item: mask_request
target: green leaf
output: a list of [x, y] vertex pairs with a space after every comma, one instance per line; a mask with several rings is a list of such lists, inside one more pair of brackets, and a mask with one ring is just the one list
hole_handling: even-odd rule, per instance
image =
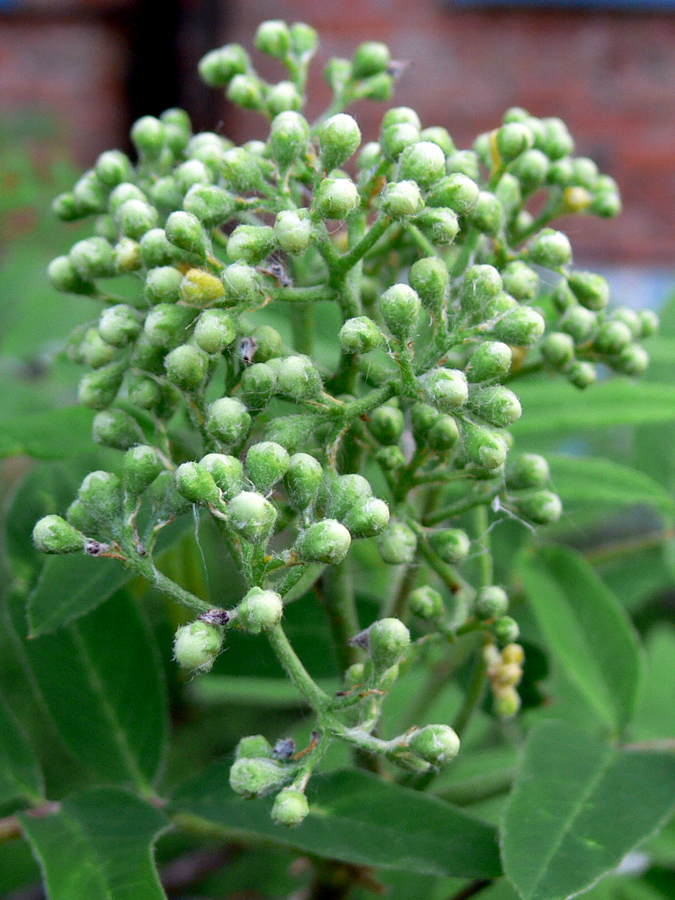
[[517, 384], [517, 392], [523, 406], [523, 416], [512, 428], [514, 435], [519, 437], [547, 433], [569, 432], [575, 429], [604, 428], [615, 425], [633, 425], [675, 421], [675, 386], [668, 384], [642, 383], [638, 384], [624, 379], [615, 379], [593, 386], [583, 393], [568, 383], [560, 380], [538, 379]]
[[[29, 596], [28, 615], [31, 637], [38, 637], [50, 633], [98, 607], [135, 577], [135, 573], [114, 559], [94, 558], [83, 553], [50, 557], [46, 560], [35, 588]], [[154, 553], [160, 553], [183, 537], [193, 524], [190, 517], [186, 516], [179, 519], [161, 532]]]
[[649, 633], [646, 644], [646, 675], [643, 681], [635, 716], [631, 724], [631, 733], [639, 740], [672, 739], [675, 735], [675, 629], [669, 625], [661, 624]]
[[44, 788], [42, 777], [36, 758], [19, 723], [0, 694], [0, 805], [16, 800], [40, 801], [43, 796]]
[[37, 818], [25, 813], [19, 815], [21, 827], [39, 859], [50, 900], [166, 900], [153, 860], [153, 845], [158, 835], [169, 827], [167, 819], [161, 812], [126, 791], [115, 788], [95, 788], [75, 794], [61, 802], [54, 813]]
[[494, 878], [501, 872], [495, 832], [492, 827], [437, 799], [356, 770], [339, 770], [311, 779], [308, 789], [310, 814], [300, 826], [289, 830], [276, 825], [270, 820], [270, 801], [244, 801], [232, 792], [228, 784], [228, 767], [218, 765], [198, 775], [180, 787], [170, 804], [171, 811], [185, 824], [197, 820], [227, 838], [255, 838], [291, 847], [305, 852], [354, 864], [406, 870], [429, 875], [480, 878]]
[[80, 406], [70, 406], [47, 411], [31, 413], [18, 413], [11, 417], [0, 420], [0, 457], [26, 455], [39, 459], [61, 459], [92, 451], [92, 429], [93, 412]]
[[579, 553], [559, 546], [550, 545], [538, 548], [532, 556], [523, 556], [517, 567], [539, 627], [553, 655], [569, 679], [593, 710], [600, 722], [614, 733], [618, 733], [630, 718], [635, 705], [641, 670], [641, 658], [636, 636], [621, 605]]
[[648, 837], [665, 822], [675, 802], [675, 756], [649, 751], [620, 751], [563, 721], [546, 721], [531, 732], [516, 782], [504, 812], [501, 836], [504, 871], [524, 900], [562, 900], [584, 890], [618, 865], [626, 853]]
[[62, 739], [74, 756], [108, 779], [121, 782], [131, 782], [144, 790], [156, 776], [162, 763], [167, 730], [165, 688], [155, 646], [133, 601], [119, 594], [93, 612], [55, 633], [34, 639], [27, 639], [22, 598], [16, 595], [10, 599], [9, 606], [13, 625], [20, 638], [38, 688]]
[[592, 457], [571, 457], [548, 454], [547, 458], [550, 464], [553, 487], [561, 497], [564, 505], [577, 504], [604, 506], [628, 506], [640, 504], [649, 505], [666, 512], [672, 512], [675, 507], [675, 501], [662, 486], [645, 474], [607, 459]]

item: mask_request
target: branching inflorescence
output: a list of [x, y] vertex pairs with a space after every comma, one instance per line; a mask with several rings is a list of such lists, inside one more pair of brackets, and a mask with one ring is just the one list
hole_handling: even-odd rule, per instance
[[[415, 727], [389, 741], [375, 734], [381, 707], [404, 659], [434, 641], [456, 642], [471, 631], [482, 635], [474, 680], [456, 726], [459, 732], [489, 679], [498, 716], [516, 714], [523, 656], [506, 592], [493, 582], [489, 520], [503, 511], [535, 525], [556, 521], [562, 511], [544, 457], [514, 452], [508, 428], [522, 415], [514, 381], [537, 369], [557, 373], [581, 389], [595, 382], [598, 362], [629, 377], [643, 373], [649, 359], [637, 340], [656, 331], [654, 315], [620, 308], [608, 314], [609, 286], [598, 274], [572, 270], [569, 238], [548, 226], [560, 214], [616, 215], [621, 208], [617, 185], [588, 159], [571, 156], [575, 146], [563, 122], [510, 108], [499, 127], [460, 151], [444, 127], [423, 128], [414, 109], [392, 107], [383, 117], [379, 142], [362, 144], [358, 123], [343, 110], [356, 98], [388, 100], [399, 68], [382, 43], [363, 43], [350, 61], [333, 58], [325, 71], [335, 99], [314, 126], [302, 116], [309, 63], [318, 44], [311, 26], [272, 21], [259, 26], [255, 46], [285, 65], [289, 78], [273, 86], [259, 79], [244, 48], [232, 44], [208, 54], [199, 65], [204, 81], [270, 121], [269, 138], [237, 147], [217, 133], [193, 134], [187, 113], [177, 109], [138, 120], [131, 130], [139, 161], [108, 151], [53, 207], [64, 221], [95, 216], [95, 234], [52, 262], [48, 273], [57, 290], [96, 297], [104, 307], [99, 319], [71, 336], [70, 355], [92, 369], [80, 380], [79, 401], [95, 411], [94, 441], [124, 451], [121, 473], [91, 472], [64, 518], [48, 515], [35, 526], [34, 543], [46, 553], [83, 552], [115, 558], [198, 616], [175, 634], [175, 660], [188, 671], [209, 672], [231, 627], [264, 635], [317, 718], [312, 742], [303, 753], [275, 751], [263, 736], [242, 738], [230, 776], [233, 789], [247, 798], [277, 792], [272, 814], [277, 822], [296, 825], [307, 813], [304, 786], [335, 737], [419, 773], [432, 773], [459, 751], [458, 733], [446, 724]], [[248, 589], [216, 609], [159, 572], [152, 557], [159, 531], [195, 506], [211, 515]], [[284, 602], [321, 579], [346, 686], [336, 695], [325, 694], [302, 665], [283, 629]], [[380, 618], [362, 631], [349, 582], [350, 544], [373, 537], [399, 588], [384, 600]], [[330, 301], [340, 307], [339, 362], [330, 372], [313, 354], [313, 305]], [[249, 314], [271, 304], [290, 308], [294, 348], [285, 347], [277, 330], [251, 321]], [[124, 303], [107, 291], [109, 278], [133, 275], [136, 293]], [[378, 465], [387, 499], [376, 497], [363, 468]], [[182, 417], [192, 425], [192, 452], [171, 430]], [[461, 566], [471, 554], [479, 561], [471, 584]], [[356, 160], [354, 177], [341, 168]], [[457, 526], [471, 520], [472, 535]]]

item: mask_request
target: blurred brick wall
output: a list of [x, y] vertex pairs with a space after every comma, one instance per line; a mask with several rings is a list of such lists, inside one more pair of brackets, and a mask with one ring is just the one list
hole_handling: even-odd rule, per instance
[[[209, 89], [198, 90], [186, 74], [204, 48], [237, 39], [249, 47], [257, 24], [266, 17], [308, 21], [320, 30], [322, 43], [312, 82], [313, 98], [310, 115], [318, 113], [329, 96], [319, 72], [330, 55], [349, 56], [358, 42], [367, 38], [387, 41], [395, 57], [411, 62], [397, 87], [396, 102], [416, 106], [425, 124], [446, 125], [460, 147], [468, 147], [477, 133], [495, 126], [506, 107], [521, 104], [537, 115], [560, 115], [568, 122], [582, 154], [592, 156], [622, 187], [626, 212], [616, 221], [574, 220], [571, 232], [579, 258], [675, 266], [675, 16], [666, 14], [624, 14], [547, 11], [457, 9], [435, 0], [181, 0], [182, 18], [177, 42], [181, 97], [203, 128], [222, 119], [222, 131], [239, 140], [266, 134], [265, 124], [258, 118], [232, 108]], [[16, 0], [16, 10], [32, 12], [0, 16], [0, 112], [25, 106], [52, 111], [63, 120], [65, 137], [74, 143], [80, 163], [90, 164], [100, 150], [124, 142], [128, 118], [128, 79], [135, 10], [143, 4], [133, 0]], [[364, 102], [356, 111], [367, 139], [376, 137], [383, 105]], [[275, 79], [282, 75], [274, 62], [253, 54], [262, 74]], [[155, 15], [165, 19], [167, 0], [155, 0]]]

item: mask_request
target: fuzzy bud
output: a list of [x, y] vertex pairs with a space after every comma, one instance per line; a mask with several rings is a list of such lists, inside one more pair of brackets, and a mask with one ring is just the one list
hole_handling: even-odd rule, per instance
[[567, 280], [570, 289], [580, 304], [590, 310], [597, 311], [604, 310], [609, 303], [610, 295], [609, 285], [604, 277], [591, 272], [574, 272], [569, 274]]
[[498, 235], [503, 228], [504, 224], [504, 209], [499, 199], [491, 192], [482, 190], [479, 193], [476, 204], [469, 215], [469, 218], [473, 226], [482, 233], [492, 236]]
[[419, 187], [413, 180], [388, 184], [383, 192], [381, 202], [381, 208], [384, 213], [394, 219], [398, 220], [413, 216], [420, 212], [424, 206], [424, 202]]
[[246, 73], [248, 66], [248, 55], [242, 46], [236, 44], [229, 44], [221, 48], [212, 51], [202, 58], [198, 67], [200, 76], [205, 83], [212, 87], [226, 87], [235, 75]]
[[491, 619], [504, 616], [507, 611], [509, 603], [507, 594], [503, 589], [497, 586], [488, 586], [481, 589], [478, 593], [474, 602], [474, 609], [476, 616], [480, 619]]
[[415, 182], [423, 189], [427, 189], [445, 175], [445, 155], [438, 145], [429, 141], [420, 141], [407, 147], [401, 155], [399, 162], [399, 176], [401, 180], [409, 180]]
[[427, 619], [431, 620], [438, 619], [443, 613], [443, 599], [440, 594], [431, 587], [425, 585], [412, 591], [408, 600], [408, 604], [412, 613], [422, 619]]
[[237, 446], [245, 440], [251, 428], [251, 417], [245, 406], [239, 401], [233, 398], [222, 398], [213, 402], [208, 409], [206, 426], [208, 431], [222, 443], [229, 446]]
[[410, 527], [401, 522], [391, 521], [384, 532], [378, 537], [377, 544], [379, 552], [384, 562], [393, 565], [407, 564], [413, 561], [417, 547], [417, 537]]
[[344, 524], [354, 538], [369, 538], [381, 534], [386, 528], [389, 522], [390, 515], [389, 508], [385, 502], [376, 498], [370, 498], [363, 503], [355, 507], [344, 516]]
[[158, 214], [154, 207], [142, 199], [129, 199], [122, 203], [114, 214], [115, 223], [123, 235], [138, 241], [149, 230], [158, 226]]
[[512, 617], [506, 616], [502, 616], [495, 621], [493, 627], [493, 631], [497, 640], [501, 644], [511, 644], [517, 640], [520, 632], [518, 624]]
[[290, 503], [293, 508], [303, 512], [312, 503], [318, 492], [323, 476], [323, 470], [320, 463], [314, 458], [304, 453], [297, 453], [290, 457], [284, 480]]
[[361, 505], [372, 496], [372, 487], [366, 478], [358, 474], [347, 474], [337, 477], [330, 485], [330, 495], [328, 503], [328, 511], [331, 516], [338, 519], [342, 519], [355, 507]]
[[496, 341], [486, 341], [479, 345], [471, 356], [467, 369], [467, 378], [470, 383], [479, 383], [485, 381], [500, 380], [506, 377], [510, 370], [512, 362], [512, 350], [507, 344]]
[[346, 178], [326, 178], [321, 181], [316, 191], [314, 200], [315, 206], [322, 218], [326, 219], [345, 220], [359, 203], [359, 197], [357, 189], [353, 182]]
[[125, 304], [119, 304], [105, 310], [102, 314], [99, 321], [99, 333], [105, 342], [116, 347], [123, 347], [135, 339], [141, 329], [138, 315], [133, 308]]
[[379, 304], [381, 313], [390, 332], [403, 343], [409, 341], [416, 329], [421, 309], [421, 301], [416, 292], [406, 284], [396, 284], [383, 293], [380, 297]]
[[403, 431], [405, 423], [403, 413], [396, 407], [389, 405], [385, 405], [375, 409], [370, 415], [369, 429], [378, 442], [382, 444], [394, 444], [398, 442]]
[[481, 468], [488, 470], [498, 469], [505, 461], [508, 453], [508, 446], [504, 437], [490, 429], [475, 424], [465, 420], [462, 426], [465, 453], [470, 461]]
[[460, 435], [458, 426], [456, 421], [452, 416], [443, 414], [438, 416], [429, 430], [426, 439], [428, 446], [437, 452], [442, 453], [446, 452], [455, 448], [460, 440]]
[[220, 504], [220, 491], [213, 477], [207, 469], [198, 463], [194, 462], [188, 462], [178, 466], [174, 473], [174, 480], [177, 491], [189, 502], [197, 504]]
[[434, 725], [428, 725], [414, 732], [408, 742], [410, 749], [417, 755], [435, 767], [443, 765], [456, 757], [460, 748], [460, 739], [454, 730], [450, 726], [439, 724]]
[[108, 523], [112, 520], [118, 518], [121, 513], [123, 505], [123, 496], [122, 483], [116, 475], [105, 471], [97, 470], [86, 476], [81, 485], [78, 492], [78, 497], [85, 509], [97, 522]]
[[468, 386], [466, 376], [460, 370], [454, 369], [438, 368], [430, 371], [420, 378], [424, 391], [430, 402], [443, 412], [450, 413], [462, 406], [468, 398]]
[[405, 122], [400, 122], [387, 127], [383, 128], [380, 139], [380, 143], [382, 151], [387, 159], [394, 162], [399, 158], [406, 148], [413, 146], [420, 141], [420, 132], [418, 127], [411, 123]]
[[199, 462], [200, 466], [208, 471], [226, 500], [230, 500], [241, 492], [243, 488], [243, 468], [241, 462], [235, 457], [223, 454], [212, 453], [205, 456]]
[[123, 410], [119, 409], [110, 409], [100, 412], [94, 417], [92, 430], [94, 442], [104, 446], [122, 450], [126, 450], [143, 440], [143, 433], [135, 419]]
[[268, 631], [280, 623], [283, 612], [283, 603], [279, 594], [271, 590], [264, 590], [254, 586], [245, 596], [237, 607], [235, 612], [237, 620], [249, 634], [258, 634], [264, 631]]
[[517, 396], [512, 391], [501, 385], [483, 387], [472, 395], [470, 403], [472, 410], [487, 423], [496, 427], [507, 427], [519, 419], [522, 413], [522, 408]]
[[273, 821], [278, 825], [283, 825], [289, 827], [293, 827], [299, 825], [306, 817], [309, 813], [309, 806], [305, 795], [299, 790], [292, 787], [288, 787], [281, 790], [277, 795], [274, 801], [271, 813]]
[[457, 564], [463, 561], [467, 558], [470, 551], [471, 543], [467, 534], [462, 529], [445, 529], [429, 533], [429, 544], [437, 555], [445, 562], [452, 564]]
[[223, 638], [219, 627], [198, 620], [177, 629], [174, 640], [174, 656], [180, 667], [188, 671], [202, 673], [209, 672], [222, 648]]
[[546, 227], [535, 237], [528, 249], [528, 259], [536, 264], [549, 269], [558, 270], [572, 262], [572, 250], [569, 240], [565, 234]]
[[274, 230], [276, 239], [281, 249], [290, 254], [299, 254], [304, 252], [309, 246], [311, 239], [311, 222], [307, 216], [292, 210], [285, 210], [277, 214]]
[[534, 145], [534, 136], [532, 132], [525, 124], [513, 122], [503, 125], [496, 133], [496, 144], [503, 163], [509, 163], [525, 151], [529, 150]]
[[206, 227], [215, 227], [227, 221], [236, 209], [237, 201], [234, 195], [220, 187], [208, 184], [195, 184], [188, 191], [183, 202], [183, 207], [185, 211], [193, 215]]
[[248, 759], [273, 758], [273, 749], [268, 740], [261, 734], [242, 737], [235, 748], [235, 759]]
[[184, 344], [170, 351], [165, 358], [165, 365], [167, 376], [172, 383], [184, 391], [191, 392], [197, 391], [202, 386], [207, 374], [209, 366], [208, 356], [200, 349], [189, 344]]
[[235, 761], [230, 770], [229, 783], [234, 792], [246, 798], [257, 798], [269, 793], [280, 787], [286, 778], [286, 773], [283, 767], [274, 760], [262, 758], [255, 759], [243, 757]]
[[284, 475], [288, 468], [290, 460], [289, 455], [285, 448], [274, 442], [267, 441], [254, 444], [247, 450], [246, 463], [247, 473], [257, 490], [266, 494]]
[[101, 277], [113, 277], [116, 273], [113, 247], [104, 237], [92, 237], [76, 242], [69, 252], [69, 258], [75, 270], [84, 282]]
[[322, 162], [324, 169], [330, 171], [341, 166], [356, 150], [361, 142], [361, 132], [355, 119], [348, 114], [340, 113], [329, 118], [323, 122], [318, 132], [318, 136]]
[[519, 514], [537, 524], [545, 525], [558, 521], [562, 512], [562, 505], [558, 495], [548, 490], [542, 489], [520, 494], [517, 501], [517, 510]]
[[231, 525], [244, 539], [254, 544], [265, 544], [272, 533], [277, 516], [275, 507], [259, 493], [245, 491], [240, 493], [229, 502], [228, 508]]
[[247, 406], [254, 411], [262, 410], [276, 392], [276, 375], [272, 367], [264, 363], [257, 363], [250, 366], [243, 372], [241, 380], [241, 395]]
[[503, 289], [503, 283], [501, 275], [495, 267], [488, 265], [475, 265], [468, 268], [464, 274], [464, 278], [460, 291], [460, 296], [462, 308], [465, 312], [473, 314], [481, 312], [488, 302], [498, 295]]
[[514, 489], [540, 488], [547, 483], [550, 477], [550, 470], [546, 459], [540, 455], [527, 453], [519, 456], [514, 462], [510, 464], [507, 477], [509, 486]]
[[144, 444], [140, 444], [127, 450], [123, 459], [123, 481], [125, 489], [130, 496], [137, 497], [159, 476], [163, 469], [163, 465], [155, 448]]
[[386, 670], [397, 664], [403, 657], [410, 644], [410, 632], [400, 619], [394, 618], [386, 618], [375, 621], [368, 631], [368, 652], [377, 670]]
[[180, 271], [172, 266], [161, 266], [151, 270], [146, 277], [145, 292], [146, 299], [153, 305], [162, 304], [174, 304], [180, 299], [180, 287], [183, 277]]
[[577, 361], [570, 366], [567, 372], [567, 376], [572, 384], [580, 389], [584, 389], [596, 383], [598, 377], [595, 367], [592, 363], [583, 361]]
[[33, 541], [36, 548], [43, 553], [57, 554], [74, 552], [84, 549], [85, 539], [82, 533], [58, 515], [48, 515], [37, 522], [33, 530]]
[[57, 291], [62, 292], [81, 294], [92, 294], [96, 292], [95, 285], [90, 281], [83, 279], [75, 269], [72, 262], [68, 256], [60, 256], [52, 260], [48, 267], [48, 275], [52, 285]]
[[289, 110], [279, 113], [272, 121], [269, 142], [272, 155], [282, 171], [287, 169], [303, 154], [306, 149], [309, 138], [309, 126], [305, 118], [297, 112]]
[[512, 346], [528, 346], [534, 343], [543, 335], [546, 326], [544, 318], [538, 311], [530, 307], [518, 306], [505, 313], [495, 324], [493, 328], [493, 333], [499, 340]]
[[229, 259], [235, 262], [240, 260], [251, 265], [256, 265], [268, 256], [276, 247], [276, 239], [274, 229], [268, 226], [239, 225], [233, 232], [228, 241], [227, 250]]
[[448, 281], [448, 271], [446, 266], [438, 257], [428, 257], [416, 261], [411, 268], [409, 274], [409, 283], [419, 296], [422, 303], [431, 313], [437, 316], [441, 313]]
[[574, 359], [574, 341], [571, 336], [563, 332], [549, 332], [541, 343], [541, 353], [545, 360], [553, 367], [559, 369], [563, 369], [569, 365]]
[[166, 220], [165, 229], [168, 240], [180, 249], [196, 255], [201, 258], [205, 258], [207, 254], [207, 239], [203, 228], [198, 218], [189, 212], [181, 211], [174, 211]]
[[202, 350], [210, 354], [216, 354], [221, 353], [234, 342], [237, 334], [236, 323], [229, 314], [221, 310], [211, 309], [202, 313], [197, 321], [194, 333], [195, 341]]
[[224, 270], [222, 278], [225, 290], [226, 305], [233, 305], [244, 302], [251, 303], [261, 294], [261, 278], [257, 271], [252, 267], [244, 263], [235, 263]]
[[78, 389], [78, 400], [87, 408], [100, 410], [105, 409], [114, 401], [122, 382], [127, 367], [126, 363], [111, 363], [94, 372], [87, 374], [81, 379]]
[[325, 519], [310, 526], [307, 530], [300, 534], [295, 544], [295, 551], [301, 559], [308, 561], [314, 561], [337, 565], [345, 558], [351, 543], [351, 536], [347, 528], [339, 522], [333, 519]]
[[646, 370], [649, 364], [649, 355], [642, 347], [636, 344], [630, 344], [621, 351], [616, 359], [612, 361], [612, 365], [621, 372], [627, 375], [635, 377], [642, 375]]
[[316, 399], [322, 389], [322, 383], [320, 374], [310, 359], [304, 356], [296, 355], [284, 358], [277, 372], [277, 384], [280, 392], [299, 402]]
[[369, 353], [380, 345], [383, 337], [381, 331], [373, 320], [365, 316], [361, 316], [347, 320], [339, 331], [339, 339], [342, 350], [346, 353], [355, 354]]
[[576, 344], [580, 344], [588, 340], [595, 331], [598, 323], [597, 315], [592, 311], [579, 306], [573, 306], [568, 310], [560, 321], [560, 327], [562, 331], [570, 335]]

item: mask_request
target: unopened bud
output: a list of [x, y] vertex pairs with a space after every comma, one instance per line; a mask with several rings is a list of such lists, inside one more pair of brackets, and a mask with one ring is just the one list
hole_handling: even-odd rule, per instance
[[488, 191], [480, 190], [477, 201], [469, 216], [472, 225], [482, 233], [492, 236], [497, 236], [504, 226], [504, 209], [499, 199], [492, 193]]
[[330, 171], [341, 166], [356, 150], [361, 142], [361, 132], [355, 119], [348, 114], [340, 113], [325, 120], [319, 129], [318, 136], [322, 162], [325, 171]]
[[232, 527], [246, 540], [254, 544], [264, 544], [271, 536], [277, 516], [276, 508], [259, 493], [251, 492], [241, 492], [229, 502], [228, 507], [229, 516]]
[[139, 496], [159, 475], [163, 469], [163, 465], [155, 448], [141, 444], [127, 450], [123, 459], [123, 482], [127, 493], [134, 497]]
[[490, 425], [497, 427], [507, 427], [519, 419], [522, 413], [522, 408], [520, 402], [514, 392], [501, 385], [482, 387], [472, 395], [470, 402], [471, 407], [476, 414]]
[[235, 322], [229, 314], [221, 310], [211, 309], [202, 313], [197, 321], [194, 333], [195, 341], [204, 352], [211, 354], [217, 354], [221, 353], [234, 342], [237, 334], [237, 327]]
[[305, 531], [300, 534], [295, 544], [295, 551], [301, 559], [308, 561], [314, 561], [337, 565], [345, 558], [351, 543], [351, 536], [347, 528], [339, 522], [333, 519], [325, 519], [312, 525]]
[[104, 446], [122, 450], [126, 450], [143, 440], [143, 433], [135, 419], [123, 410], [119, 409], [109, 409], [99, 412], [94, 418], [92, 428], [94, 441]]
[[570, 289], [580, 304], [590, 310], [600, 311], [606, 308], [609, 303], [610, 295], [609, 285], [604, 277], [591, 272], [573, 272], [568, 275], [567, 280]]
[[444, 606], [442, 596], [435, 590], [428, 586], [423, 586], [412, 591], [409, 597], [409, 607], [412, 613], [420, 618], [428, 620], [433, 620], [439, 618], [442, 614], [444, 610]]
[[381, 534], [387, 527], [390, 517], [389, 506], [383, 501], [376, 498], [370, 498], [363, 503], [356, 506], [345, 515], [344, 520], [345, 525], [354, 538], [369, 538]]
[[213, 402], [208, 409], [206, 426], [208, 431], [221, 442], [228, 446], [238, 446], [246, 439], [251, 427], [251, 417], [245, 406], [239, 401], [233, 398], [222, 398]]
[[122, 203], [114, 214], [115, 221], [122, 234], [135, 240], [139, 240], [147, 231], [156, 227], [158, 223], [158, 214], [154, 207], [145, 201], [138, 199], [129, 199]]
[[207, 253], [207, 239], [203, 228], [198, 218], [193, 214], [183, 211], [174, 211], [167, 219], [165, 225], [166, 234], [169, 241], [182, 250], [192, 253], [203, 259]]
[[536, 490], [518, 495], [517, 508], [519, 514], [535, 523], [544, 525], [556, 522], [560, 518], [562, 511], [562, 505], [558, 495], [548, 490]]
[[165, 358], [165, 367], [169, 380], [178, 387], [187, 392], [194, 392], [202, 386], [209, 368], [209, 360], [204, 351], [189, 344], [184, 344], [170, 351]]
[[251, 265], [256, 265], [268, 256], [276, 247], [276, 239], [274, 229], [268, 226], [239, 225], [234, 231], [228, 241], [227, 250], [229, 259], [235, 262], [240, 260]]
[[499, 468], [505, 462], [508, 452], [508, 446], [503, 436], [491, 430], [465, 420], [462, 425], [464, 444], [464, 449], [469, 460], [476, 465], [484, 469], [491, 470]]
[[84, 549], [85, 539], [83, 534], [64, 519], [57, 515], [48, 515], [37, 522], [33, 530], [33, 541], [37, 549], [44, 553], [57, 554], [75, 552]]
[[565, 234], [546, 227], [535, 237], [528, 249], [528, 259], [533, 262], [543, 267], [556, 270], [569, 264], [572, 259], [572, 250], [569, 240]]
[[222, 648], [223, 640], [221, 631], [219, 627], [198, 620], [177, 629], [174, 640], [174, 656], [180, 667], [188, 671], [202, 673], [209, 672]]
[[404, 284], [396, 284], [383, 293], [380, 297], [379, 304], [381, 313], [390, 332], [402, 342], [408, 342], [416, 329], [421, 309], [420, 298], [412, 288]]
[[375, 621], [368, 631], [368, 651], [375, 667], [380, 670], [386, 670], [397, 664], [403, 657], [410, 644], [410, 632], [400, 619], [394, 618], [386, 618]]
[[265, 441], [251, 445], [247, 451], [246, 462], [247, 473], [257, 490], [266, 494], [284, 475], [288, 468], [290, 460], [289, 455], [285, 448], [275, 442]]
[[314, 458], [304, 453], [297, 453], [290, 457], [284, 480], [290, 503], [294, 509], [303, 511], [312, 503], [318, 492], [323, 476], [323, 470], [320, 463]]
[[466, 377], [462, 371], [456, 369], [436, 368], [422, 376], [420, 380], [427, 398], [440, 410], [447, 413], [453, 412], [464, 404], [468, 397], [468, 386]]
[[471, 547], [471, 543], [466, 532], [460, 529], [444, 529], [429, 533], [429, 544], [437, 555], [444, 561], [451, 564], [457, 564], [465, 560], [468, 556]]
[[439, 766], [443, 765], [456, 757], [460, 748], [460, 740], [454, 729], [447, 725], [438, 724], [428, 725], [415, 731], [410, 738], [408, 743], [411, 750], [417, 755], [434, 766]]
[[309, 246], [311, 239], [311, 222], [307, 216], [292, 210], [285, 210], [277, 214], [274, 230], [276, 239], [281, 249], [290, 254], [299, 254], [304, 252]]
[[545, 458], [536, 454], [527, 453], [519, 456], [509, 466], [507, 478], [510, 487], [516, 489], [538, 488], [547, 483], [550, 477], [550, 471], [549, 466]]
[[226, 500], [230, 500], [241, 492], [243, 488], [243, 468], [241, 462], [235, 457], [223, 454], [212, 453], [205, 456], [199, 461], [200, 466], [207, 470], [210, 474]]
[[315, 194], [315, 206], [322, 218], [327, 219], [344, 220], [352, 212], [359, 202], [359, 195], [356, 187], [350, 179], [344, 178], [326, 178], [321, 181]]
[[284, 358], [277, 372], [277, 384], [280, 392], [299, 402], [316, 399], [322, 389], [322, 383], [320, 374], [310, 359], [304, 356], [295, 355]]
[[404, 523], [392, 520], [385, 531], [378, 537], [377, 542], [378, 549], [384, 562], [392, 565], [409, 564], [414, 560], [417, 547], [417, 537], [410, 527]]
[[397, 220], [416, 215], [422, 210], [424, 203], [419, 187], [413, 180], [387, 184], [382, 196], [381, 203], [382, 211], [387, 215]]
[[379, 328], [373, 320], [365, 316], [361, 316], [347, 320], [340, 330], [339, 335], [340, 344], [344, 352], [352, 354], [361, 353], [367, 353], [375, 349], [381, 344], [383, 336]]
[[203, 466], [195, 462], [188, 462], [179, 466], [174, 473], [175, 486], [179, 493], [189, 502], [197, 504], [218, 504], [220, 500], [220, 491], [211, 473]]
[[261, 758], [253, 759], [244, 757], [235, 761], [230, 770], [229, 783], [234, 792], [246, 798], [254, 798], [264, 796], [281, 786], [286, 778], [286, 773], [281, 765], [275, 760]]
[[531, 307], [517, 306], [506, 313], [496, 322], [493, 328], [493, 333], [499, 340], [512, 346], [528, 346], [536, 342], [543, 334], [545, 330], [545, 320], [539, 312]]

